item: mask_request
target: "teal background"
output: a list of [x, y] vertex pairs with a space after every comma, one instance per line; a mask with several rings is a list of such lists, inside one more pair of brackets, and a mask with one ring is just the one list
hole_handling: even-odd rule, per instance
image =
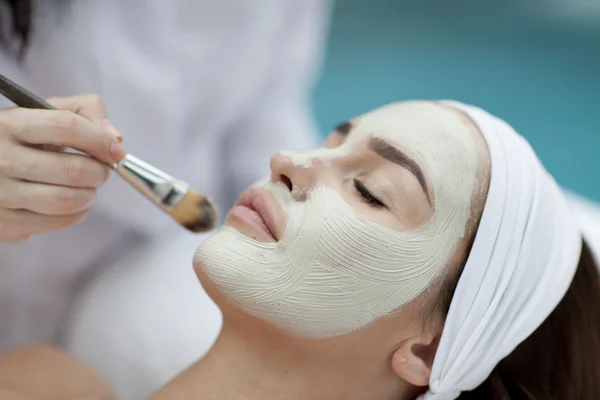
[[512, 2], [476, 1], [424, 1], [382, 0], [360, 1], [340, 0], [335, 3], [323, 74], [315, 90], [314, 106], [320, 128], [324, 134], [339, 122], [388, 102], [406, 99], [432, 99], [449, 98], [478, 105], [506, 120], [530, 141], [544, 164], [561, 185], [600, 202], [600, 163], [598, 156], [600, 149], [600, 16], [585, 10], [578, 15], [536, 7], [535, 1]]

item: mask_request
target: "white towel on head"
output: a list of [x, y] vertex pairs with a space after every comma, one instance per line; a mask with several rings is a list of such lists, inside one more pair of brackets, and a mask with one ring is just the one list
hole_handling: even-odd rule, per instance
[[420, 399], [425, 400], [454, 400], [463, 392], [474, 389], [487, 378], [496, 365], [537, 329], [559, 303], [570, 285], [578, 264], [581, 248], [581, 233], [561, 191], [552, 177], [544, 168], [527, 141], [503, 121], [480, 109], [455, 102], [442, 102], [465, 112], [475, 123], [484, 136], [491, 157], [491, 177], [489, 191], [473, 246], [455, 291], [437, 352], [434, 359], [428, 390]]

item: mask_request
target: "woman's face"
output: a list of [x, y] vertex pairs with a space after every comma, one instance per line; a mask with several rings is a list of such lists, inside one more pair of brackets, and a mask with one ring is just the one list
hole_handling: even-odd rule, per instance
[[[311, 189], [320, 184], [335, 191], [347, 204], [364, 217], [382, 226], [399, 231], [407, 231], [419, 228], [433, 215], [433, 191], [427, 171], [409, 150], [392, 141], [377, 137], [356, 134], [353, 138], [353, 125], [360, 123], [360, 117], [353, 121], [342, 124], [332, 131], [319, 150], [305, 153], [279, 152], [273, 155], [270, 161], [271, 173], [270, 181], [285, 185], [293, 197], [301, 201]], [[275, 204], [268, 208], [273, 212], [272, 221], [264, 225], [260, 217], [239, 204], [244, 203], [245, 193], [234, 209], [228, 214], [225, 225], [233, 227], [246, 235], [262, 242], [275, 242], [284, 234], [286, 225], [286, 216], [282, 208]], [[347, 141], [353, 141], [346, 147], [340, 149]]]
[[245, 192], [227, 216], [224, 228], [199, 248], [195, 259], [200, 276], [215, 285], [218, 291], [244, 311], [290, 333], [306, 337], [331, 337], [351, 332], [401, 308], [426, 290], [454, 256], [463, 237], [469, 216], [478, 167], [478, 153], [472, 128], [458, 112], [430, 102], [409, 102], [390, 105], [373, 111], [340, 126], [329, 135], [322, 148], [307, 152], [279, 152], [271, 158], [271, 176]]

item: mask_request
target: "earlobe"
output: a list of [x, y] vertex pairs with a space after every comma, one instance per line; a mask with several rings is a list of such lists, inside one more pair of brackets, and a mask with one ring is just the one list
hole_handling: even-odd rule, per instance
[[399, 348], [393, 353], [391, 362], [392, 368], [397, 375], [408, 383], [415, 386], [423, 387], [428, 385], [435, 353], [439, 342], [438, 338], [430, 337], [414, 337], [403, 342]]

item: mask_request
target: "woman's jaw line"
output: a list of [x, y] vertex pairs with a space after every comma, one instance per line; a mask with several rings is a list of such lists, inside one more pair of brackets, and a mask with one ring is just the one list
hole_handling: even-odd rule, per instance
[[[279, 391], [278, 395], [282, 396], [290, 390], [296, 393], [289, 399], [312, 398], [328, 393], [328, 399], [333, 393], [347, 399], [364, 398], [373, 394], [381, 396], [384, 392], [392, 390], [397, 391], [398, 378], [394, 376], [387, 362], [389, 352], [387, 348], [391, 341], [387, 334], [388, 329], [383, 327], [376, 328], [379, 333], [371, 336], [366, 346], [363, 337], [365, 331], [357, 331], [347, 335], [324, 339], [303, 338], [284, 332], [264, 321], [247, 314], [230, 301], [200, 273], [201, 281], [207, 284], [212, 299], [216, 299], [223, 311], [223, 327], [217, 341], [207, 356], [197, 362], [194, 369], [212, 370], [215, 363], [231, 368], [231, 361], [235, 361], [235, 374], [245, 378], [236, 383], [260, 378]], [[383, 388], [374, 390], [366, 382], [373, 382], [373, 376], [382, 380], [377, 384]], [[387, 322], [381, 321], [376, 324], [397, 324], [386, 317]], [[348, 386], [347, 382], [348, 376], [356, 384]], [[307, 382], [319, 381], [319, 385], [307, 385]], [[245, 383], [241, 389], [249, 389]], [[258, 394], [253, 391], [245, 394]], [[355, 368], [357, 364], [365, 367]], [[247, 398], [265, 398], [251, 396]], [[353, 393], [358, 389], [361, 393]]]

